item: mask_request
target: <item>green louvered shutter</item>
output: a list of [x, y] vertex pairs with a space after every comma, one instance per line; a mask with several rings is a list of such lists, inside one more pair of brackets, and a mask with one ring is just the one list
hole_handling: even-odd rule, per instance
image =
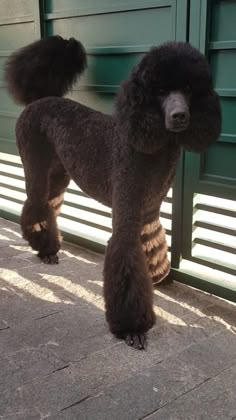
[[[212, 71], [215, 89], [220, 96], [223, 116], [222, 132], [216, 144], [200, 155], [189, 153], [185, 153], [184, 168], [184, 176], [182, 230], [182, 255], [183, 259], [180, 264], [180, 273], [178, 279], [185, 273], [193, 276], [192, 285], [200, 285], [208, 290], [236, 301], [236, 156], [236, 2], [231, 0], [199, 1], [192, 0], [190, 11], [190, 42], [208, 56]], [[196, 279], [200, 278], [200, 284]]]

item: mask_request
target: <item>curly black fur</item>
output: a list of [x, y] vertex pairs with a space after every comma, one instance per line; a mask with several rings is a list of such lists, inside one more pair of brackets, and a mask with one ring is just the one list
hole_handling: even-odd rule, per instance
[[215, 141], [219, 134], [221, 122], [219, 103], [217, 95], [213, 90], [212, 81], [208, 63], [199, 51], [193, 48], [190, 44], [169, 42], [159, 47], [154, 47], [133, 70], [129, 78], [121, 84], [117, 100], [117, 116], [122, 133], [136, 150], [145, 153], [153, 153], [165, 145], [169, 141], [173, 141], [173, 133], [168, 133], [163, 123], [163, 117], [159, 97], [161, 92], [167, 93], [173, 91], [185, 91], [187, 87], [191, 93], [191, 105], [190, 109], [191, 123], [186, 131], [181, 132], [176, 141], [188, 151], [200, 152]]
[[[25, 171], [27, 200], [23, 210], [21, 223], [24, 236], [44, 260], [55, 262], [55, 256], [60, 246], [60, 236], [55, 221], [62, 202], [64, 192], [71, 177], [89, 195], [112, 208], [113, 220], [113, 233], [106, 251], [104, 270], [104, 292], [107, 318], [111, 331], [119, 337], [128, 337], [128, 343], [139, 343], [139, 348], [143, 346], [145, 332], [156, 322], [152, 304], [152, 276], [159, 280], [167, 275], [169, 268], [166, 253], [167, 248], [163, 229], [159, 222], [160, 206], [173, 180], [181, 146], [188, 150], [200, 152], [216, 141], [220, 132], [221, 116], [218, 97], [213, 90], [209, 69], [205, 58], [195, 49], [185, 43], [169, 43], [152, 49], [133, 70], [129, 78], [123, 82], [118, 93], [115, 116], [109, 116], [67, 99], [55, 97], [65, 92], [85, 66], [85, 57], [83, 47], [75, 41], [65, 41], [60, 38], [54, 37], [32, 44], [10, 58], [6, 71], [10, 90], [18, 100], [25, 102], [36, 101], [26, 107], [19, 118], [16, 128], [17, 142]], [[166, 128], [162, 97], [167, 98], [170, 92], [180, 92], [188, 105], [190, 120], [182, 132], [174, 132]], [[49, 95], [55, 96], [41, 99], [35, 99]], [[70, 59], [65, 59], [66, 53]]]
[[9, 90], [17, 102], [27, 104], [32, 102], [40, 98], [50, 96], [64, 96], [76, 81], [78, 76], [86, 69], [86, 54], [83, 45], [78, 41], [73, 38], [66, 40], [59, 36], [53, 36], [35, 42], [21, 49], [12, 55], [7, 62], [5, 73]]

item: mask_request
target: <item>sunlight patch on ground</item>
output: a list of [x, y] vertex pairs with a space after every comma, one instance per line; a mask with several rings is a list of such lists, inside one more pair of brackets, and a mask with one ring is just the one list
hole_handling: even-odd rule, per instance
[[22, 234], [15, 231], [15, 230], [8, 228], [3, 228], [2, 230], [6, 231], [6, 232], [10, 233], [15, 236], [19, 238], [22, 238]]
[[49, 302], [56, 303], [60, 303], [71, 304], [71, 301], [63, 298], [58, 297], [51, 289], [37, 284], [29, 279], [25, 278], [19, 274], [12, 270], [6, 269], [0, 269], [0, 283], [1, 279], [10, 286], [10, 291], [19, 296], [24, 300], [27, 300], [29, 294], [36, 298]]
[[[160, 291], [155, 289], [154, 292], [154, 294], [160, 297], [165, 300], [173, 303], [182, 307], [183, 308], [187, 309], [200, 317], [205, 317], [205, 315], [202, 311], [187, 303], [180, 300], [175, 299], [172, 297]], [[178, 299], [180, 299], [179, 296]]]
[[44, 278], [47, 279], [48, 282], [64, 288], [65, 291], [70, 293], [81, 299], [85, 300], [87, 303], [91, 303], [98, 308], [104, 311], [105, 310], [104, 305], [103, 299], [101, 299], [101, 295], [97, 295], [91, 291], [78, 284], [77, 284], [66, 278], [61, 276], [62, 277], [55, 276], [48, 274], [44, 274]]
[[14, 249], [17, 250], [24, 252], [30, 251], [32, 254], [33, 256], [34, 254], [32, 252], [32, 248], [30, 246], [24, 245], [16, 245], [11, 244], [9, 247]]
[[79, 261], [89, 264], [96, 265], [94, 266], [98, 265], [97, 263], [80, 256], [74, 254], [69, 251], [63, 249], [62, 251], [67, 257], [77, 259]]
[[97, 280], [93, 281], [95, 280], [89, 280], [88, 278], [88, 282], [94, 284], [99, 285], [97, 286], [103, 287], [103, 283], [105, 282]]
[[[208, 315], [203, 313], [202, 311], [195, 307], [185, 302], [182, 302], [178, 296], [178, 300], [175, 299], [169, 296], [158, 290], [155, 290], [154, 293], [158, 296], [168, 301], [187, 309], [191, 312], [196, 314], [197, 315], [201, 318], [206, 317], [215, 321], [222, 325], [227, 329], [231, 331], [234, 334], [236, 334], [236, 327], [228, 323], [221, 317], [217, 315]], [[232, 304], [232, 310], [234, 310], [234, 304], [230, 302], [226, 302], [229, 304]], [[193, 323], [192, 327], [197, 327], [197, 325]]]
[[171, 324], [181, 326], [187, 326], [186, 322], [184, 321], [180, 318], [161, 308], [156, 305], [154, 305], [154, 311], [157, 316], [162, 318]]
[[1, 234], [0, 235], [0, 240], [9, 241], [7, 242], [12, 241], [16, 241], [9, 238], [8, 237]]

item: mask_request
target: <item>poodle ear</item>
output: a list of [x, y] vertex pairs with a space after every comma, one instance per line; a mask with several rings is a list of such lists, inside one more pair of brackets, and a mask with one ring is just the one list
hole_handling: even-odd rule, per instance
[[116, 119], [118, 123], [119, 130], [126, 142], [136, 150], [140, 152], [149, 154], [154, 153], [166, 144], [168, 134], [166, 133], [160, 108], [158, 110], [157, 100], [155, 107], [153, 104], [153, 99], [150, 93], [145, 89], [145, 85], [142, 80], [135, 78], [133, 73], [130, 78], [122, 83], [119, 90], [116, 103]]

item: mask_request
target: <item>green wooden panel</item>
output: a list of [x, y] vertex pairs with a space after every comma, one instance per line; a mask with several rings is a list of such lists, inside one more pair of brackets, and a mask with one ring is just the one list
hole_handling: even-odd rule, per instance
[[16, 155], [18, 154], [18, 152], [15, 140], [5, 139], [1, 137], [0, 138], [0, 149], [2, 153], [6, 153]]
[[211, 23], [211, 41], [217, 42], [220, 41], [226, 41], [235, 40], [236, 15], [236, 4], [235, 0], [214, 0], [212, 3], [211, 16], [212, 14]]
[[0, 129], [1, 137], [4, 138], [8, 138], [15, 142], [15, 129], [16, 117], [9, 116], [9, 114], [5, 114], [0, 112]]
[[6, 59], [6, 58], [8, 55], [7, 56], [5, 52], [5, 55], [3, 51], [2, 54], [0, 51], [0, 88], [3, 84], [3, 77], [4, 67]]
[[[232, 179], [236, 185], [236, 144], [230, 144], [218, 143], [218, 144], [208, 148], [208, 149], [204, 155], [203, 163], [201, 170], [201, 177], [208, 176], [212, 177], [212, 181], [216, 176], [219, 182], [224, 181], [224, 183], [227, 183], [227, 178], [229, 178], [229, 183]], [[223, 158], [219, 161], [219, 156], [223, 156]]]
[[141, 58], [142, 54], [132, 53], [134, 54], [112, 54], [90, 55], [88, 58], [88, 69], [86, 72], [85, 76], [81, 78], [75, 89], [82, 90], [94, 90], [97, 92], [101, 92], [116, 93], [121, 81], [122, 80], [128, 77], [130, 70]]
[[0, 87], [0, 104], [1, 102], [0, 112], [8, 112], [13, 113], [16, 115], [23, 109], [21, 105], [16, 104], [10, 95], [9, 95], [7, 90], [6, 87]]
[[34, 1], [30, 0], [1, 0], [1, 6], [0, 25], [2, 20], [4, 22], [8, 19], [14, 22], [15, 23], [13, 19], [23, 19], [28, 18], [30, 17], [33, 21], [34, 19], [34, 8], [35, 6]]
[[[216, 50], [210, 54], [210, 62], [212, 70], [214, 83], [216, 89], [224, 89], [230, 90], [234, 89], [236, 97], [236, 76], [235, 78], [236, 70], [236, 50]], [[235, 14], [236, 16], [236, 9]]]
[[53, 17], [63, 17], [67, 16], [71, 17], [75, 15], [77, 16], [81, 15], [110, 13], [118, 11], [129, 10], [142, 9], [156, 7], [161, 7], [170, 6], [173, 2], [170, 0], [145, 0], [145, 2], [142, 0], [128, 0], [124, 1], [110, 0], [100, 0], [99, 2], [92, 0], [50, 0], [45, 1], [45, 13], [47, 14], [46, 18], [51, 18], [53, 13]]
[[75, 91], [75, 90], [66, 96], [74, 100], [82, 103], [87, 106], [94, 108], [96, 110], [109, 114], [111, 114], [113, 110], [114, 102], [114, 94], [104, 93], [103, 92], [99, 93], [95, 91]]
[[220, 139], [223, 141], [236, 143], [236, 117], [235, 119], [236, 113], [236, 98], [221, 98], [222, 116], [222, 133]]
[[13, 0], [9, 1], [5, 0], [1, 0], [0, 7], [1, 7], [0, 22], [0, 151], [8, 153], [16, 153], [15, 136], [15, 127], [16, 117], [23, 108], [15, 103], [8, 93], [3, 78], [3, 72], [5, 63], [8, 56], [16, 49], [23, 47], [31, 41], [38, 39], [40, 35], [39, 4], [38, 0]]
[[[170, 39], [171, 33], [171, 7], [162, 8], [139, 10], [108, 14], [102, 14], [52, 20], [47, 23], [47, 34], [55, 34], [59, 33], [63, 36], [73, 36], [80, 39], [82, 43], [84, 43], [86, 47], [101, 46], [123, 47], [131, 45], [155, 45]], [[145, 31], [140, 29], [145, 25]]]
[[4, 25], [0, 26], [0, 51], [11, 51], [22, 47], [29, 43], [29, 39], [31, 41], [38, 38], [38, 34], [35, 34], [35, 29], [34, 22], [21, 22], [23, 23], [18, 23], [14, 25], [14, 31], [11, 25]]

